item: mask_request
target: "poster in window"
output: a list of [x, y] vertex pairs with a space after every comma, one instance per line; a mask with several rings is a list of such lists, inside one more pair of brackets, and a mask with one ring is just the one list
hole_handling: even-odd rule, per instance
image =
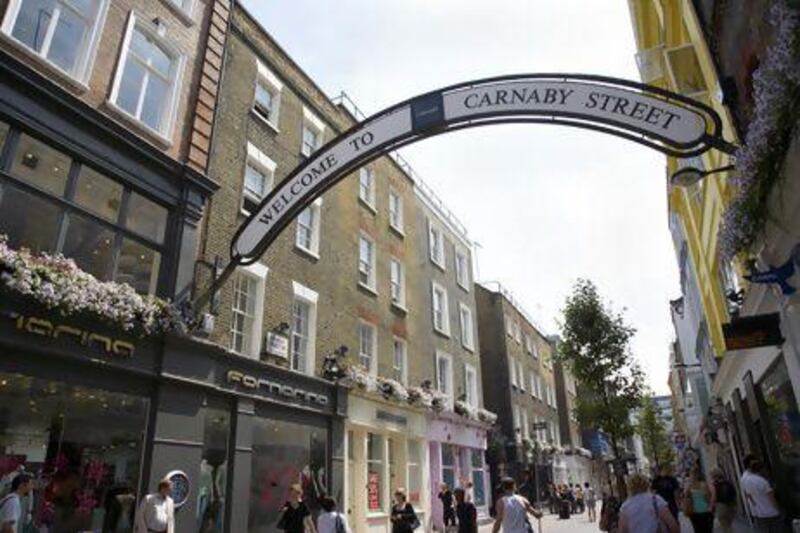
[[379, 474], [376, 472], [368, 472], [368, 510], [373, 511], [380, 510], [380, 483]]

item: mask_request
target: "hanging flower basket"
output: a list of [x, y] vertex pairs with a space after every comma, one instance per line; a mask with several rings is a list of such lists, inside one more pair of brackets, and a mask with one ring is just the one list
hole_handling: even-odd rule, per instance
[[769, 210], [769, 200], [776, 185], [783, 179], [782, 170], [787, 152], [797, 131], [800, 120], [800, 12], [784, 0], [778, 0], [770, 10], [770, 22], [774, 30], [775, 39], [767, 49], [763, 61], [753, 74], [754, 112], [742, 146], [735, 155], [736, 174], [731, 178], [735, 193], [723, 216], [719, 234], [719, 249], [723, 258], [729, 260], [739, 253], [751, 248], [762, 233], [771, 216]]
[[497, 419], [497, 415], [483, 408], [477, 408], [476, 413], [477, 419], [488, 424], [494, 424]]
[[408, 403], [412, 405], [416, 405], [428, 408], [432, 408], [433, 397], [429, 391], [421, 387], [408, 387], [407, 391], [409, 396]]

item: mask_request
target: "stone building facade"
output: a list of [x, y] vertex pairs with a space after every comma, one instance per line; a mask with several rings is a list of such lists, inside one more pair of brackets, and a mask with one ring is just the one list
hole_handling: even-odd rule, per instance
[[[459, 310], [467, 308], [469, 317], [475, 316], [470, 242], [463, 233], [452, 233], [440, 206], [428, 205], [408, 172], [391, 157], [382, 157], [354, 172], [324, 194], [290, 224], [256, 264], [239, 268], [211, 303], [215, 321], [208, 340], [245, 358], [305, 376], [311, 382], [321, 381], [327, 356], [337, 355], [353, 385], [342, 408], [332, 420], [310, 421], [310, 426], [326, 428], [324, 454], [283, 443], [277, 449], [266, 440], [258, 444], [260, 426], [275, 417], [255, 403], [242, 423], [251, 428], [252, 451], [242, 460], [251, 465], [250, 494], [242, 503], [240, 527], [256, 527], [275, 519], [292, 480], [303, 478], [302, 461], [313, 462], [322, 473], [307, 486], [312, 501], [324, 492], [334, 494], [357, 531], [388, 531], [390, 500], [395, 489], [405, 487], [423, 522], [434, 525], [437, 510], [431, 507], [440, 473], [441, 447], [429, 448], [427, 441], [432, 431], [461, 437], [445, 449], [446, 472], [483, 482], [482, 496], [489, 490], [483, 459], [486, 424], [475, 419], [481, 396], [477, 332], [473, 317], [469, 350], [462, 343]], [[233, 9], [208, 173], [220, 188], [211, 201], [203, 227], [198, 287], [207, 286], [215, 268], [223, 267], [233, 233], [254, 207], [310, 154], [354, 124], [358, 110], [329, 100], [309, 77], [238, 3]], [[455, 261], [453, 243], [457, 242], [463, 273], [457, 294], [454, 263], [445, 274], [430, 264], [428, 218], [448, 233], [447, 262]], [[454, 298], [446, 321], [453, 324], [449, 339], [434, 331], [431, 286], [435, 276]], [[440, 412], [405, 399], [407, 387], [450, 397]], [[265, 487], [258, 479], [273, 476], [275, 471], [290, 472], [272, 487]], [[472, 402], [469, 414], [455, 414], [457, 395]], [[449, 355], [450, 366], [437, 375], [437, 349]], [[464, 362], [472, 364], [470, 378], [464, 375]], [[457, 465], [448, 464], [451, 450], [457, 457]]]
[[523, 309], [500, 284], [493, 288], [478, 284], [476, 288], [476, 297], [483, 380], [487, 408], [498, 414], [498, 434], [493, 437], [490, 447], [490, 465], [495, 477], [509, 475], [520, 479], [526, 473], [532, 477], [537, 490], [536, 499], [543, 499], [546, 486], [563, 466], [559, 463], [561, 441], [552, 354], [554, 345], [536, 326]]

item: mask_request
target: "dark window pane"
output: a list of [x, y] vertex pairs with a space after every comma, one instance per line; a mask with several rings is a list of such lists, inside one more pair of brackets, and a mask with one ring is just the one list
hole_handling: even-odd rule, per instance
[[34, 476], [34, 491], [24, 504], [23, 513], [17, 531], [47, 531], [58, 532], [101, 531], [111, 533], [130, 532], [136, 503], [145, 429], [148, 411], [148, 400], [143, 397], [37, 378], [18, 374], [0, 373], [0, 401], [4, 420], [0, 428], [0, 463], [4, 477], [20, 466]]
[[123, 239], [118, 264], [115, 281], [129, 284], [139, 293], [152, 294], [156, 292], [160, 262], [160, 253], [157, 252], [130, 239]]
[[98, 224], [84, 217], [73, 214], [69, 214], [67, 218], [67, 231], [62, 251], [65, 256], [73, 258], [80, 268], [103, 281], [112, 280], [112, 267], [114, 240], [114, 233]]
[[4, 123], [5, 122], [0, 122], [0, 149], [1, 151], [3, 147], [8, 134], [9, 128], [8, 124]]
[[164, 113], [167, 109], [168, 105], [168, 97], [169, 85], [163, 80], [152, 74], [148, 80], [145, 96], [142, 105], [141, 115], [140, 119], [151, 128], [162, 133], [162, 125], [165, 121]]
[[39, 141], [23, 134], [20, 139], [13, 158], [10, 173], [16, 177], [33, 184], [61, 197], [64, 193], [71, 161], [69, 157]]
[[109, 221], [116, 222], [121, 202], [123, 187], [87, 166], [82, 166], [78, 179], [75, 195], [75, 202]]
[[123, 72], [122, 78], [119, 87], [116, 102], [117, 105], [132, 115], [137, 116], [138, 104], [145, 72], [144, 68], [134, 59], [128, 56]]
[[130, 197], [126, 224], [128, 228], [141, 235], [149, 238], [158, 243], [162, 243], [164, 239], [164, 235], [166, 227], [168, 210], [136, 193], [132, 193]]
[[0, 234], [8, 235], [10, 247], [17, 249], [24, 247], [35, 253], [43, 251], [50, 251], [54, 250], [60, 213], [61, 209], [55, 205], [39, 197], [20, 190], [5, 183], [0, 183]]

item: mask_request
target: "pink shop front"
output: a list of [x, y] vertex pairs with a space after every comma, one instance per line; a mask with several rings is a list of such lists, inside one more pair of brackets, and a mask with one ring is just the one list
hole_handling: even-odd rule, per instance
[[466, 487], [477, 508], [479, 520], [488, 519], [491, 502], [491, 490], [488, 469], [485, 458], [488, 426], [479, 422], [471, 421], [453, 413], [444, 413], [434, 417], [429, 417], [427, 427], [430, 462], [431, 526], [434, 531], [443, 531], [443, 508], [438, 496], [441, 484], [446, 483], [451, 490], [457, 487]]

